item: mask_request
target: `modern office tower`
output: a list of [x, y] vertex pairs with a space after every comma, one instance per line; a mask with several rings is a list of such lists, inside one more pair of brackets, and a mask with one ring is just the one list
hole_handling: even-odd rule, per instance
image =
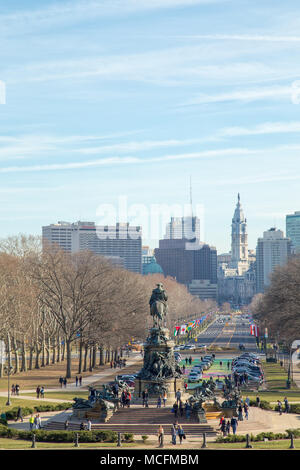
[[286, 236], [291, 239], [291, 243], [292, 243], [291, 249], [293, 253], [298, 254], [300, 253], [300, 211], [297, 211], [293, 213], [295, 214], [290, 214], [286, 215]]
[[166, 232], [164, 238], [167, 239], [179, 239], [194, 240], [192, 239], [200, 240], [200, 219], [195, 216], [189, 216], [185, 217], [171, 217], [171, 221], [167, 224], [166, 228]]
[[256, 278], [257, 292], [264, 292], [265, 288], [270, 284], [270, 276], [276, 266], [282, 265], [286, 264], [291, 253], [291, 240], [284, 236], [284, 232], [275, 228], [270, 228], [269, 230], [264, 232], [263, 237], [258, 239], [256, 253]]
[[43, 243], [45, 247], [45, 241], [50, 242], [50, 244], [57, 244], [66, 251], [72, 252], [72, 238], [73, 228], [71, 223], [60, 221], [56, 224], [50, 224], [52, 225], [42, 227], [42, 233]]
[[213, 284], [217, 284], [217, 253], [215, 248], [204, 243], [194, 242], [184, 239], [163, 239], [159, 241], [159, 248], [155, 248], [155, 257], [158, 263], [162, 268], [165, 276], [175, 277], [177, 281], [188, 286], [195, 279], [208, 280]]
[[230, 268], [236, 269], [237, 275], [241, 275], [248, 270], [249, 266], [248, 255], [248, 247], [247, 222], [245, 217], [243, 211], [240, 201], [240, 196], [238, 193], [238, 199], [236, 207], [232, 221], [231, 242], [231, 255]]
[[74, 223], [61, 222], [57, 224], [52, 224], [43, 228], [43, 239], [57, 244], [66, 251], [75, 252], [88, 250], [92, 252], [107, 257], [115, 265], [123, 266], [130, 271], [142, 273], [142, 231], [140, 226], [131, 226], [127, 223], [118, 223], [113, 226], [96, 226], [94, 222], [85, 222], [79, 221]]

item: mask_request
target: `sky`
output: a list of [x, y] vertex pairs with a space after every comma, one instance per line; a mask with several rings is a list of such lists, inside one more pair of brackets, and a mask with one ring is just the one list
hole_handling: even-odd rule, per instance
[[0, 0], [0, 81], [0, 237], [21, 233], [41, 234], [41, 227], [62, 220], [70, 221], [85, 220], [102, 223], [104, 210], [110, 219], [119, 211], [120, 199], [126, 200], [130, 223], [146, 225], [144, 243], [156, 247], [158, 238], [163, 236], [163, 224], [157, 233], [150, 230], [152, 207], [183, 206], [189, 202], [191, 180], [193, 206], [202, 208], [201, 219], [203, 241], [216, 246], [219, 253], [230, 251], [231, 221], [239, 192], [248, 225], [249, 248], [255, 249], [258, 237], [274, 225], [285, 232], [285, 215], [300, 210], [300, 6], [293, 0], [278, 2], [271, 0], [42, 0]]

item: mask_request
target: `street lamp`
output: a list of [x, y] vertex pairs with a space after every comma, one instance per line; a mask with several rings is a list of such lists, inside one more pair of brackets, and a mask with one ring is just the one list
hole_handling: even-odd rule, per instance
[[13, 369], [13, 367], [9, 365], [8, 366], [4, 366], [4, 372], [7, 374], [8, 378], [8, 399], [6, 405], [6, 406], [10, 406], [11, 405], [10, 398], [10, 376]]

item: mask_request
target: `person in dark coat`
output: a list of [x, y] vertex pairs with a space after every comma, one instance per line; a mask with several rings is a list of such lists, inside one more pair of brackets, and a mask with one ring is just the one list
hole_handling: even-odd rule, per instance
[[18, 421], [20, 418], [21, 422], [23, 422], [22, 409], [20, 406], [17, 411], [17, 416], [15, 421]]

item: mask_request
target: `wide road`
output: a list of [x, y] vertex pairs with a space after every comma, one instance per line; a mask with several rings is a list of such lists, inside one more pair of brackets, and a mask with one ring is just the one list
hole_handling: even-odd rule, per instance
[[[250, 335], [250, 326], [247, 320], [242, 318], [238, 315], [234, 315], [231, 320], [217, 320], [211, 325], [201, 334], [197, 337], [197, 344], [204, 344], [208, 346], [231, 347], [238, 348], [240, 344], [244, 344], [246, 350], [256, 350], [256, 344], [255, 337]], [[194, 344], [193, 340], [190, 344]]]

